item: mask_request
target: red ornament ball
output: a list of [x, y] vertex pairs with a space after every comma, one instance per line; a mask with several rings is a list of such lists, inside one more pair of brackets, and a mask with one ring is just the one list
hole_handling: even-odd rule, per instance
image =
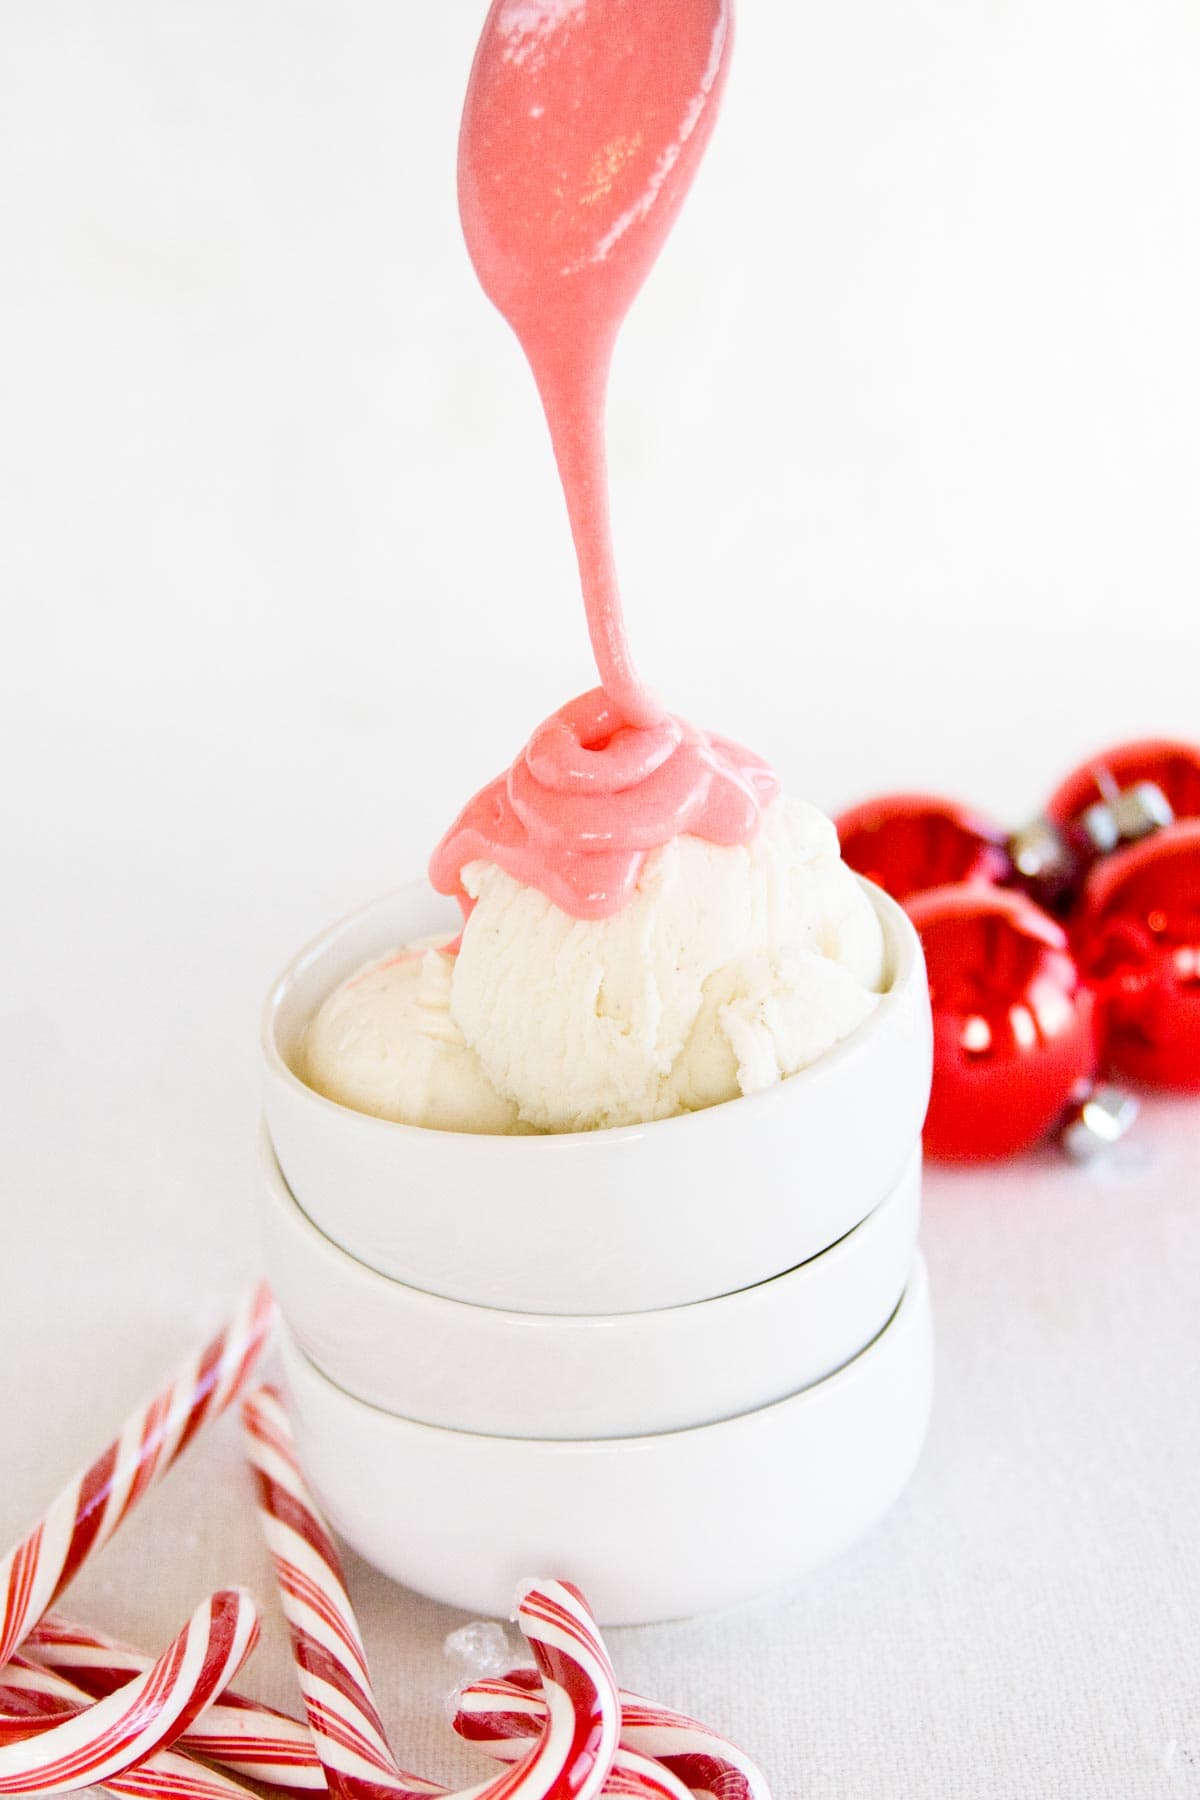
[[1093, 995], [1081, 978], [1063, 929], [1022, 893], [968, 884], [940, 888], [911, 898], [905, 905], [921, 937], [928, 970], [934, 1025], [934, 1080], [924, 1136], [927, 1154], [943, 1160], [977, 1162], [1008, 1156], [1034, 1146], [1061, 1120], [1075, 1094], [1096, 1072]]
[[844, 862], [898, 900], [946, 884], [968, 882], [995, 883], [1007, 878], [1013, 869], [1006, 845], [1006, 833], [986, 817], [953, 801], [925, 794], [892, 794], [869, 800], [845, 812], [836, 821]]
[[1188, 818], [1098, 862], [1089, 877], [1074, 935], [1078, 959], [1097, 995], [1102, 1055], [1104, 1066], [1141, 1082], [1187, 1091], [1200, 1091], [1200, 818]]
[[1054, 792], [1046, 806], [1046, 816], [1062, 828], [1078, 821], [1089, 807], [1107, 800], [1113, 791], [1123, 791], [1147, 781], [1161, 790], [1177, 819], [1200, 816], [1200, 745], [1161, 739], [1146, 739], [1119, 745], [1095, 755], [1069, 775]]

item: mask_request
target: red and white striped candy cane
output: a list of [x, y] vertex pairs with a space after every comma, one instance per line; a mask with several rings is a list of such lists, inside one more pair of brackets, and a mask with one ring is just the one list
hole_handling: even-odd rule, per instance
[[[508, 1677], [476, 1681], [461, 1692], [454, 1727], [462, 1738], [477, 1745], [499, 1760], [514, 1760], [523, 1754], [529, 1739], [545, 1727], [545, 1705], [540, 1682], [534, 1670], [516, 1670]], [[692, 1791], [662, 1765], [638, 1753], [619, 1747], [603, 1791], [604, 1800], [615, 1800], [615, 1796], [632, 1796], [639, 1800], [692, 1800]]]
[[[26, 1737], [84, 1709], [89, 1704], [89, 1694], [49, 1669], [23, 1656], [12, 1659], [0, 1674], [0, 1744]], [[127, 1800], [254, 1800], [250, 1790], [214, 1769], [207, 1769], [175, 1750], [159, 1750], [135, 1768], [109, 1777], [103, 1787]]]
[[245, 1385], [274, 1317], [273, 1301], [266, 1286], [260, 1286], [226, 1328], [197, 1355], [193, 1357], [153, 1399], [130, 1418], [120, 1434], [93, 1464], [58, 1495], [40, 1524], [0, 1562], [0, 1669], [93, 1552], [108, 1540], [144, 1494], [170, 1466], [205, 1422], [219, 1414]]
[[677, 1775], [694, 1794], [714, 1796], [714, 1800], [771, 1800], [770, 1788], [760, 1768], [745, 1752], [702, 1723], [630, 1693], [623, 1693], [621, 1734], [624, 1744], [652, 1758]]
[[[333, 1541], [304, 1481], [287, 1418], [277, 1393], [263, 1389], [246, 1403], [247, 1449], [260, 1487], [260, 1512], [289, 1624], [308, 1719], [331, 1793], [339, 1800], [414, 1800], [447, 1790], [402, 1771], [393, 1758], [373, 1696], [364, 1650]], [[521, 1601], [517, 1618], [536, 1658], [547, 1693], [543, 1729], [525, 1757], [492, 1781], [454, 1795], [451, 1800], [592, 1800], [601, 1793], [617, 1748], [619, 1703], [611, 1666], [596, 1627], [579, 1594], [565, 1584], [549, 1582], [529, 1587]]]
[[[621, 1748], [651, 1761], [680, 1781], [689, 1794], [712, 1795], [718, 1800], [770, 1800], [770, 1789], [760, 1769], [745, 1752], [699, 1722], [622, 1690]], [[504, 1759], [519, 1753], [515, 1747], [542, 1728], [546, 1711], [535, 1670], [517, 1669], [505, 1677], [478, 1681], [461, 1690], [454, 1727], [461, 1737]]]
[[693, 1800], [692, 1792], [660, 1765], [631, 1753], [618, 1750], [614, 1763], [602, 1792], [605, 1800]]
[[258, 1618], [252, 1599], [243, 1589], [219, 1591], [197, 1609], [186, 1627], [147, 1672], [82, 1711], [57, 1722], [35, 1736], [0, 1746], [0, 1795], [40, 1795], [69, 1792], [102, 1783], [171, 1744], [236, 1675], [258, 1638]]
[[[229, 1689], [177, 1741], [175, 1747], [257, 1781], [303, 1794], [326, 1789], [325, 1777], [306, 1725]], [[99, 1631], [50, 1615], [29, 1634], [20, 1663], [50, 1681], [64, 1676], [71, 1685], [66, 1691], [100, 1698], [149, 1667], [152, 1659]], [[602, 1792], [606, 1800], [628, 1794], [643, 1800], [691, 1800], [690, 1792], [658, 1765], [620, 1750]], [[531, 1728], [526, 1724], [512, 1750], [513, 1759], [522, 1754], [544, 1723], [544, 1706], [539, 1721]], [[5, 1688], [0, 1685], [0, 1741], [4, 1732]], [[8, 1682], [19, 1665], [15, 1660], [0, 1677], [0, 1683]], [[541, 1683], [535, 1675], [536, 1690], [540, 1699]], [[120, 1780], [134, 1780], [137, 1772]]]
[[[306, 1724], [230, 1689], [211, 1705], [178, 1742], [176, 1748], [200, 1756], [248, 1779], [301, 1794], [325, 1793], [325, 1777]], [[152, 1659], [102, 1633], [49, 1615], [31, 1632], [24, 1645], [24, 1657], [62, 1676], [92, 1698], [101, 1698], [149, 1667]]]
[[615, 1676], [597, 1625], [579, 1590], [569, 1583], [543, 1579], [524, 1588], [515, 1618], [534, 1656], [543, 1686], [547, 1726], [536, 1748], [510, 1771], [517, 1779], [506, 1786], [488, 1785], [478, 1791], [493, 1800], [519, 1795], [526, 1800], [585, 1800], [585, 1796], [602, 1794], [619, 1746], [620, 1703]]

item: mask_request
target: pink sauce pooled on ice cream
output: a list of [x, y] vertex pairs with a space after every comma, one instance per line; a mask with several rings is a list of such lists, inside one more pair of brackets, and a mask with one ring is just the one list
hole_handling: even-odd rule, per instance
[[567, 503], [600, 687], [567, 704], [541, 726], [512, 767], [471, 800], [433, 854], [432, 885], [470, 907], [460, 874], [470, 861], [488, 860], [577, 918], [601, 919], [619, 912], [634, 891], [646, 855], [684, 832], [724, 846], [749, 843], [778, 787], [773, 771], [754, 754], [664, 712], [638, 679], [625, 633], [611, 541], [604, 447], [604, 403], [614, 339], [681, 206], [711, 131], [724, 78], [731, 28], [729, 0], [495, 0], [486, 22], [470, 78], [459, 143], [459, 205], [467, 245], [485, 291], [514, 328], [538, 383]]

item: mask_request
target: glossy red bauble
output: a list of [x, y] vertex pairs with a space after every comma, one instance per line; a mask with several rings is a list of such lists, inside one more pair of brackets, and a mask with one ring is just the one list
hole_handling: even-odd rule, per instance
[[984, 816], [953, 801], [923, 794], [893, 794], [875, 798], [847, 811], [835, 821], [845, 863], [899, 900], [940, 885], [973, 881], [991, 883], [1005, 879], [1012, 872], [1004, 831]]
[[1146, 1083], [1200, 1092], [1200, 818], [1188, 818], [1097, 863], [1090, 875], [1073, 933], [1078, 958], [1097, 995], [1104, 1067]]
[[1011, 1155], [1035, 1145], [1060, 1121], [1073, 1099], [1096, 1071], [1093, 995], [1081, 979], [1063, 929], [1023, 894], [971, 884], [940, 888], [911, 898], [905, 906], [920, 934], [927, 962], [934, 1024], [934, 1081], [924, 1137], [927, 1154], [945, 1160], [980, 1161]]
[[1200, 816], [1200, 745], [1170, 740], [1146, 739], [1115, 746], [1089, 759], [1062, 782], [1046, 804], [1046, 816], [1062, 828], [1079, 820], [1089, 807], [1109, 799], [1111, 794], [1148, 781], [1160, 789], [1177, 819]]

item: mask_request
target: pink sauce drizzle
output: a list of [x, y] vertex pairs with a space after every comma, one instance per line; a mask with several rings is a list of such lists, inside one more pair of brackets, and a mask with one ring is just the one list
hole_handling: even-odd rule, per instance
[[620, 910], [634, 889], [646, 854], [684, 830], [723, 845], [749, 842], [778, 782], [762, 760], [663, 711], [636, 675], [624, 627], [611, 540], [605, 459], [604, 402], [616, 333], [679, 211], [715, 121], [731, 33], [730, 0], [494, 0], [476, 53], [459, 136], [459, 205], [466, 242], [482, 285], [515, 330], [532, 368], [548, 421], [576, 548], [589, 632], [602, 686], [568, 704], [542, 725], [509, 771], [471, 800], [433, 854], [432, 885], [469, 905], [460, 870], [473, 859], [491, 860], [577, 917], [600, 918]]
[[686, 831], [723, 845], [743, 844], [754, 836], [762, 810], [778, 789], [773, 771], [752, 753], [666, 714], [650, 727], [625, 727], [602, 688], [569, 702], [541, 726], [511, 768], [470, 801], [435, 852], [429, 870], [438, 891], [457, 894], [466, 912], [471, 902], [460, 884], [463, 865], [478, 858], [495, 863], [521, 882], [537, 888], [563, 910], [579, 918], [600, 918], [618, 912], [633, 893], [646, 853]]

